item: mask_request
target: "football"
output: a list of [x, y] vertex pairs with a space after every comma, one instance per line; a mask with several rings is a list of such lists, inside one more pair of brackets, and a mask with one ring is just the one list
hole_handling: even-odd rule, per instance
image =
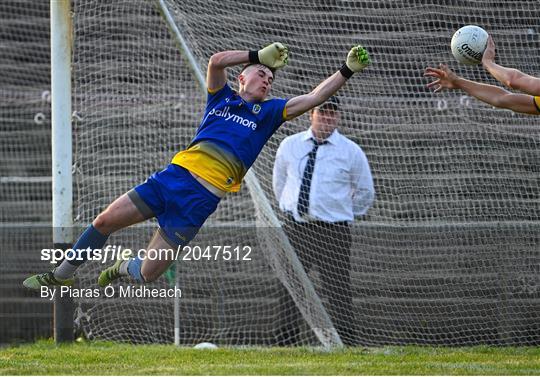
[[216, 349], [218, 348], [215, 344], [208, 342], [203, 342], [194, 346], [194, 349]]
[[468, 65], [473, 65], [480, 64], [484, 52], [487, 46], [488, 34], [483, 28], [475, 25], [468, 25], [461, 28], [455, 32], [451, 40], [451, 52], [458, 62]]

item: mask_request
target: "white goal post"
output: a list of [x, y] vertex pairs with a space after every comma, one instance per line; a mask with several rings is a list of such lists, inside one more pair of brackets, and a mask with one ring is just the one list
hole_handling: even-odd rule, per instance
[[[70, 0], [50, 0], [51, 50], [51, 78], [52, 170], [52, 221], [53, 243], [55, 249], [68, 249], [73, 243], [73, 197], [72, 160], [71, 100], [72, 34], [71, 13]], [[73, 340], [73, 299], [56, 295], [55, 299], [54, 314], [54, 337], [57, 343]]]

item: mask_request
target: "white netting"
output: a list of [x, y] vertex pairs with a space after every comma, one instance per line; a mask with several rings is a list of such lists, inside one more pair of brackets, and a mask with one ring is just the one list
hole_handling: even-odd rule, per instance
[[[540, 239], [540, 118], [499, 111], [459, 93], [429, 94], [422, 76], [424, 66], [447, 62], [468, 78], [494, 83], [481, 68], [457, 66], [448, 49], [453, 32], [467, 23], [483, 26], [496, 40], [500, 62], [540, 76], [538, 9], [536, 1], [331, 1], [217, 2], [168, 0], [167, 4], [204, 73], [210, 54], [225, 49], [256, 49], [278, 39], [290, 47], [290, 65], [277, 75], [272, 95], [288, 98], [307, 92], [339, 68], [351, 45], [360, 42], [371, 52], [372, 66], [349, 81], [339, 93], [343, 107], [341, 131], [364, 148], [374, 176], [377, 198], [372, 210], [352, 228], [351, 266], [352, 310], [329, 309], [333, 294], [347, 282], [345, 278], [324, 285], [324, 269], [308, 271], [309, 278], [335, 322], [349, 321], [352, 331], [342, 334], [343, 341], [364, 344], [538, 344], [540, 340]], [[83, 225], [91, 221], [108, 203], [168, 163], [173, 154], [188, 144], [201, 118], [205, 99], [153, 1], [104, 1], [74, 0], [74, 128], [75, 142], [76, 222]], [[296, 273], [269, 256], [283, 255], [278, 230], [269, 226], [268, 217], [245, 188], [224, 200], [194, 244], [252, 244], [252, 263], [178, 263], [176, 275], [161, 278], [155, 286], [167, 286], [177, 279], [185, 295], [180, 301], [180, 342], [187, 344], [203, 340], [226, 344], [317, 343], [305, 319], [321, 317], [321, 313], [304, 313], [303, 320], [290, 310], [292, 303], [278, 276], [289, 278], [300, 307], [304, 292]], [[137, 342], [172, 342], [174, 333], [173, 300], [102, 300], [80, 301], [77, 320], [88, 336]], [[253, 169], [274, 211], [279, 214], [271, 189], [271, 173], [276, 149], [284, 137], [309, 127], [307, 115], [285, 124], [268, 143]], [[115, 235], [110, 242], [136, 248], [147, 244], [154, 222]], [[100, 265], [88, 263], [79, 274], [81, 286], [94, 284]], [[304, 242], [323, 248], [334, 244], [338, 238], [309, 236]], [[295, 322], [298, 337], [281, 332], [286, 324]], [[239, 69], [229, 70], [232, 83]]]
[[0, 3], [0, 319], [0, 342], [28, 339], [45, 336], [50, 333], [52, 304], [26, 292], [20, 283], [30, 272], [50, 267], [46, 263], [40, 262], [35, 251], [41, 245], [48, 245], [52, 240], [50, 228], [51, 199], [50, 82], [49, 8], [47, 3], [39, 4], [30, 1], [8, 0]]
[[[176, 23], [204, 72], [210, 54], [225, 49], [255, 49], [277, 39], [291, 46], [290, 66], [279, 72], [272, 94], [285, 98], [305, 93], [338, 68], [351, 45], [360, 42], [369, 47], [374, 62], [371, 68], [351, 80], [339, 93], [344, 106], [341, 129], [366, 150], [376, 180], [377, 200], [369, 215], [353, 228], [354, 241], [351, 250], [354, 310], [340, 314], [356, 325], [358, 341], [365, 344], [419, 342], [462, 344], [501, 341], [520, 344], [538, 340], [537, 325], [538, 291], [529, 287], [537, 285], [538, 253], [538, 120], [494, 109], [454, 92], [435, 97], [424, 88], [423, 67], [451, 59], [448, 46], [453, 30], [469, 22], [485, 26], [497, 40], [503, 61], [535, 74], [539, 64], [528, 56], [538, 48], [534, 2], [502, 3], [486, 12], [486, 2], [472, 2], [460, 7], [457, 3], [333, 2], [182, 2], [168, 1]], [[81, 100], [76, 106], [85, 121], [78, 124], [77, 163], [82, 170], [80, 217], [88, 221], [110, 200], [165, 164], [178, 149], [186, 146], [200, 118], [204, 97], [164, 26], [148, 3], [127, 2], [109, 8], [78, 3], [75, 8], [77, 41], [85, 45], [76, 64], [77, 95]], [[195, 300], [181, 300], [183, 333], [198, 332], [222, 343], [240, 344], [273, 343], [289, 309], [279, 305], [287, 294], [270, 269], [241, 264], [238, 269], [243, 279], [213, 264], [210, 282], [203, 266], [179, 269], [184, 288]], [[274, 203], [270, 179], [275, 150], [284, 136], [307, 128], [309, 119], [305, 116], [285, 125], [267, 145], [254, 168], [266, 196]], [[241, 194], [226, 198], [211, 222], [253, 222], [254, 211], [245, 187]], [[326, 289], [320, 284], [322, 271], [312, 277], [326, 303], [345, 279]], [[258, 306], [250, 301], [260, 276], [268, 276], [263, 284], [267, 293], [257, 296]], [[461, 71], [469, 77], [488, 80], [484, 73], [475, 68]], [[227, 318], [257, 316], [252, 326]], [[330, 244], [336, 240], [311, 238], [305, 243]], [[100, 328], [103, 334], [117, 334], [117, 328]], [[91, 74], [108, 74], [98, 84]], [[85, 62], [85, 52], [91, 53], [90, 70]], [[310, 330], [300, 325], [304, 342]], [[108, 177], [102, 181], [94, 180], [98, 172]], [[97, 155], [113, 163], [107, 168]], [[239, 70], [230, 69], [232, 82]], [[122, 144], [122, 153], [112, 151]], [[208, 310], [219, 304], [222, 310]], [[246, 279], [253, 272], [255, 280]]]
[[[48, 8], [39, 6], [33, 7], [28, 2], [16, 1], [9, 1], [0, 7], [0, 18], [2, 26], [0, 37], [0, 122], [1, 126], [0, 151], [0, 222], [5, 223], [36, 221], [47, 221], [49, 217], [43, 216], [49, 204], [50, 196], [50, 81], [49, 28]], [[22, 17], [26, 12], [28, 19]]]

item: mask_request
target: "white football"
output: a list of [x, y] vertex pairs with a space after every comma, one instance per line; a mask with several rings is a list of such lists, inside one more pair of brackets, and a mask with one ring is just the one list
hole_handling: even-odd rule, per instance
[[481, 63], [482, 57], [487, 46], [488, 34], [485, 30], [478, 26], [472, 25], [467, 25], [456, 31], [453, 36], [451, 42], [451, 52], [458, 62], [468, 65], [475, 65]]
[[194, 346], [194, 349], [216, 349], [218, 348], [215, 344], [208, 342], [203, 342]]

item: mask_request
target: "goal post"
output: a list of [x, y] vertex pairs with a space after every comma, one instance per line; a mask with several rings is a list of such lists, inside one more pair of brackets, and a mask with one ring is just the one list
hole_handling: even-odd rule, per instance
[[[73, 243], [73, 231], [72, 160], [71, 99], [71, 73], [72, 39], [71, 9], [70, 0], [50, 0], [51, 50], [51, 87], [52, 141], [52, 227], [54, 248], [64, 250], [70, 248]], [[57, 343], [73, 341], [73, 330], [74, 306], [73, 301], [70, 297], [57, 294], [54, 301], [54, 338]]]

